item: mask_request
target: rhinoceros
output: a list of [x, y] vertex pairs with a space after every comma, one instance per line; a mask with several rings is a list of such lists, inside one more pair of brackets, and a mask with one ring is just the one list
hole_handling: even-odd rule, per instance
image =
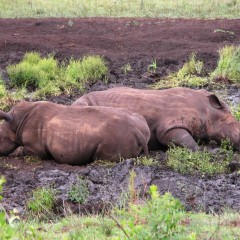
[[240, 150], [240, 125], [231, 114], [230, 109], [227, 104], [222, 101], [215, 95], [205, 90], [194, 90], [189, 88], [179, 87], [162, 90], [143, 90], [124, 87], [118, 87], [102, 91], [95, 91], [84, 95], [72, 104], [74, 106], [99, 106], [118, 107], [125, 108], [133, 112], [141, 114], [146, 120], [151, 132], [151, 137], [149, 143], [149, 149], [158, 149], [173, 143], [179, 146], [190, 148], [195, 152], [198, 148], [197, 140], [215, 140], [219, 142], [223, 139], [228, 138], [237, 150]]
[[52, 158], [59, 162], [76, 165], [85, 164], [97, 159], [111, 160], [116, 161], [121, 157], [126, 158], [137, 157], [142, 151], [148, 155], [148, 150], [147, 143], [150, 137], [150, 131], [144, 118], [138, 114], [122, 109], [103, 107], [85, 107], [76, 109], [75, 107], [61, 105], [46, 101], [32, 102], [22, 101], [12, 108], [8, 113], [0, 111], [0, 119], [4, 119], [0, 126], [0, 155], [7, 155], [19, 146], [23, 146], [25, 154], [36, 155], [42, 158]]

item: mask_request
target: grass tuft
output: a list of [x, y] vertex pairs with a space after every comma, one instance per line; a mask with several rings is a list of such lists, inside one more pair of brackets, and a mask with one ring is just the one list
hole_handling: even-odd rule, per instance
[[53, 210], [55, 202], [55, 198], [56, 192], [51, 188], [47, 188], [41, 187], [43, 188], [38, 188], [34, 190], [32, 194], [33, 194], [32, 199], [30, 199], [27, 203], [27, 208], [30, 214], [33, 218], [37, 218], [39, 220], [47, 220], [53, 216]]
[[230, 45], [232, 46], [226, 46], [219, 50], [219, 58], [217, 66], [213, 73], [211, 74], [211, 78], [216, 81], [223, 80], [227, 80], [231, 82], [238, 83], [240, 82], [240, 46], [236, 46]]

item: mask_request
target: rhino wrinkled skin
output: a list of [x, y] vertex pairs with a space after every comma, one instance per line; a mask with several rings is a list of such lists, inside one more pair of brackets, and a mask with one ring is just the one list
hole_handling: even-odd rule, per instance
[[148, 154], [147, 143], [150, 137], [150, 131], [144, 118], [138, 114], [130, 112], [124, 109], [114, 109], [106, 107], [90, 107], [76, 108], [43, 101], [35, 102], [30, 102], [22, 101], [15, 106], [7, 113], [0, 111], [0, 119], [4, 119], [0, 126], [0, 155], [7, 155], [13, 151], [19, 146], [23, 146], [25, 154], [36, 155], [42, 158], [53, 158], [58, 162], [77, 165], [88, 163], [96, 159], [107, 159], [115, 161], [121, 157], [126, 158], [136, 157], [143, 151]]
[[151, 132], [151, 137], [149, 143], [149, 149], [158, 149], [169, 144], [174, 143], [179, 146], [187, 147], [195, 151], [198, 149], [197, 140], [215, 140], [219, 142], [223, 139], [229, 139], [237, 150], [240, 150], [240, 126], [231, 113], [227, 104], [222, 101], [215, 95], [205, 90], [196, 90], [180, 87], [162, 90], [143, 90], [124, 87], [119, 87], [101, 91], [90, 92], [81, 97], [71, 105], [76, 106], [94, 106], [121, 107], [140, 114], [146, 119]]

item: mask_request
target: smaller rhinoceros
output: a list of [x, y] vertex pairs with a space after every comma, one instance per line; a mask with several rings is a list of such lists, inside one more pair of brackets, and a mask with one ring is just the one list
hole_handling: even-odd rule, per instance
[[143, 151], [148, 154], [147, 144], [150, 137], [150, 131], [145, 120], [141, 115], [129, 112], [128, 110], [103, 107], [91, 107], [75, 108], [70, 106], [66, 106], [44, 101], [32, 102], [22, 101], [15, 106], [7, 113], [0, 111], [0, 119], [4, 119], [0, 126], [0, 155], [7, 155], [13, 151], [19, 146], [23, 146], [25, 154], [36, 155], [42, 158], [52, 158], [59, 162], [76, 165], [85, 164], [98, 159], [103, 159], [117, 161], [120, 157], [125, 158], [137, 157]]
[[196, 140], [215, 140], [219, 142], [223, 139], [229, 139], [236, 149], [240, 151], [240, 124], [231, 113], [227, 104], [222, 101], [215, 95], [205, 90], [194, 90], [189, 88], [179, 87], [162, 90], [143, 90], [124, 87], [119, 87], [103, 91], [95, 91], [84, 95], [72, 104], [74, 106], [97, 106], [118, 107], [127, 109], [131, 111], [142, 115], [146, 120], [151, 132], [151, 137], [148, 145], [149, 149], [159, 149], [162, 145], [166, 146], [173, 142], [177, 145], [187, 147], [193, 150], [197, 150], [198, 146]]

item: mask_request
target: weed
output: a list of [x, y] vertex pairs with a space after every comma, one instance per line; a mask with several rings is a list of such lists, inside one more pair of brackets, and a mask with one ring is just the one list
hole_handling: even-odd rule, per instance
[[72, 185], [71, 188], [68, 193], [68, 198], [72, 201], [81, 204], [85, 203], [89, 195], [88, 185], [87, 184], [86, 180], [79, 178], [76, 184]]
[[129, 183], [129, 202], [132, 203], [136, 203], [138, 198], [138, 193], [135, 187], [135, 183], [136, 173], [134, 170], [131, 170], [129, 174], [130, 174]]
[[35, 217], [40, 220], [46, 220], [50, 218], [54, 215], [53, 212], [53, 210], [55, 202], [56, 191], [51, 188], [40, 187], [36, 189], [35, 189], [32, 194], [33, 194], [32, 199], [27, 202], [27, 208], [30, 213], [31, 217]]
[[153, 71], [155, 74], [157, 67], [157, 61], [155, 60], [154, 59], [152, 63], [148, 65], [148, 71]]
[[128, 74], [127, 73], [132, 71], [133, 70], [130, 64], [131, 63], [128, 63], [124, 65], [121, 67], [121, 71], [122, 70], [124, 74]]
[[219, 58], [217, 66], [213, 73], [211, 74], [211, 78], [216, 81], [221, 80], [228, 80], [236, 83], [240, 81], [240, 47], [231, 45], [232, 46], [226, 46], [219, 50]]

